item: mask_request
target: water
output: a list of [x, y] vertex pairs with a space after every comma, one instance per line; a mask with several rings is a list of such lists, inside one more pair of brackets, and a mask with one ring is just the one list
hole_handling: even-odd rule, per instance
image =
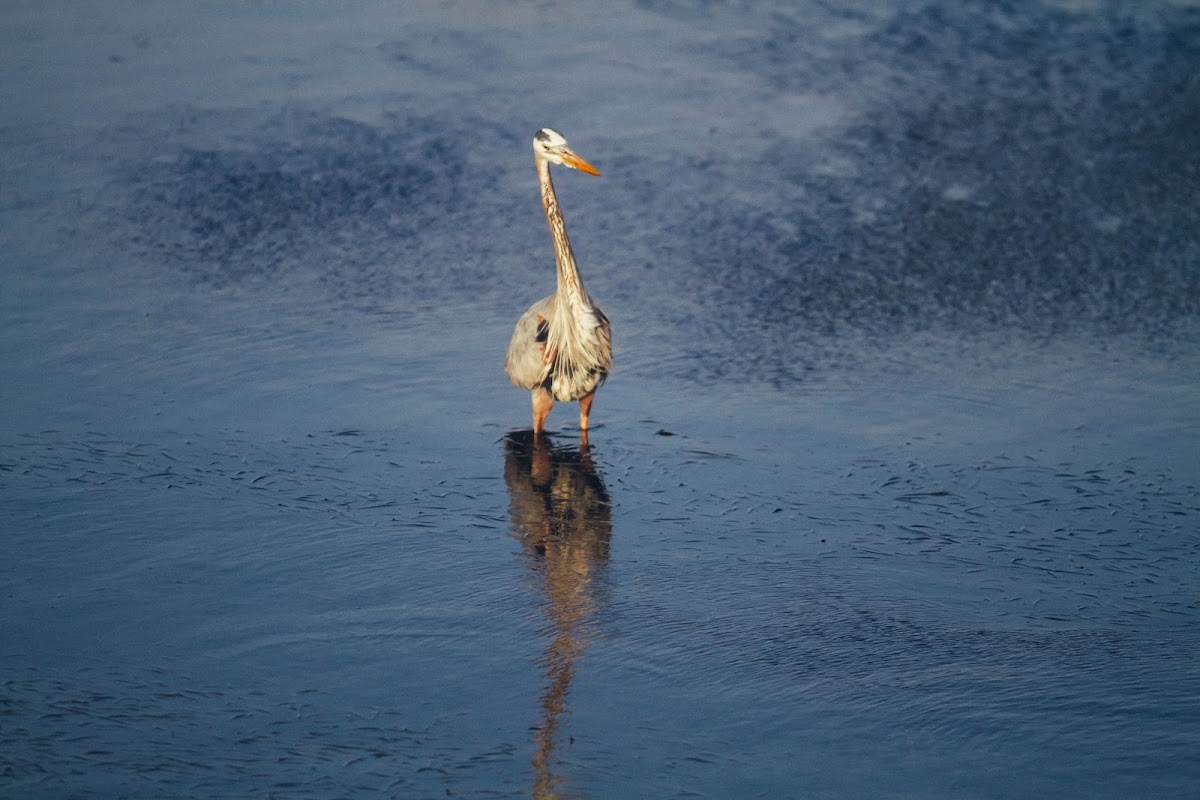
[[[8, 6], [1, 70], [4, 287], [0, 291], [0, 599], [0, 796], [1179, 797], [1200, 788], [1197, 484], [1198, 83], [1200, 13], [1193, 3], [898, 4], [618, 3], [571, 8], [361, 4], [334, 13], [317, 4]], [[542, 124], [559, 128], [604, 177], [563, 174], [556, 181], [587, 285], [614, 322], [618, 369], [597, 397], [590, 448], [580, 448], [572, 407], [553, 411], [550, 442], [528, 441], [528, 397], [508, 386], [500, 365], [512, 322], [552, 285], [552, 253], [537, 199], [528, 141]]]

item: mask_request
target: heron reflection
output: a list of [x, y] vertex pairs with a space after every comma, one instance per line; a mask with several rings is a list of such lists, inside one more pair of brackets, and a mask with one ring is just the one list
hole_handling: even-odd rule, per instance
[[506, 436], [505, 480], [509, 491], [512, 532], [525, 546], [524, 553], [542, 596], [550, 641], [538, 664], [547, 685], [541, 697], [541, 718], [534, 739], [534, 798], [557, 798], [557, 782], [552, 773], [561, 720], [567, 711], [567, 693], [590, 640], [601, 591], [600, 575], [607, 560], [612, 527], [610, 498], [585, 445], [578, 448], [556, 446], [547, 436], [524, 430]]

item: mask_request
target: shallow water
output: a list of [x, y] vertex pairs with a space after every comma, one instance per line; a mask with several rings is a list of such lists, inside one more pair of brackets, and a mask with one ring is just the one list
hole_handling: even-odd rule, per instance
[[[1070, 797], [1187, 796], [1200, 787], [1200, 650], [1197, 356], [1200, 11], [1187, 1], [1131, 4], [1047, 3], [1009, 11], [982, 4], [598, 4], [591, 9], [364, 4], [333, 14], [319, 5], [12, 6], [1, 50], [4, 287], [0, 293], [0, 598], [0, 796]], [[614, 321], [618, 369], [598, 397], [590, 448], [580, 448], [573, 407], [554, 410], [550, 442], [528, 441], [528, 397], [508, 386], [500, 365], [513, 320], [552, 285], [552, 253], [536, 198], [528, 140], [545, 123], [558, 127], [605, 176], [562, 175], [556, 180], [588, 287]]]

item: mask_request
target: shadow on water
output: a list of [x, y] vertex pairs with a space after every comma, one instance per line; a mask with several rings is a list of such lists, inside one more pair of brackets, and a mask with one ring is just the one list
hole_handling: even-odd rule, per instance
[[593, 631], [593, 620], [601, 601], [600, 581], [608, 556], [612, 531], [611, 504], [607, 489], [595, 467], [586, 444], [577, 447], [556, 445], [548, 436], [535, 437], [531, 431], [519, 431], [505, 436], [505, 478], [510, 500], [509, 509], [514, 536], [524, 544], [527, 563], [543, 599], [549, 642], [539, 664], [546, 686], [541, 698], [541, 716], [533, 742], [534, 798], [559, 797], [558, 781], [553, 774], [560, 723], [568, 710], [567, 697], [572, 680], [583, 659]]

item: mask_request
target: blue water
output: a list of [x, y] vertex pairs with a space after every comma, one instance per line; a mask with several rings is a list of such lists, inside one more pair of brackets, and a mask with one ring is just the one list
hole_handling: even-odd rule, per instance
[[[0, 542], [0, 797], [1187, 797], [1200, 790], [1200, 484], [1197, 334], [1200, 264], [1200, 8], [1164, 3], [744, 3], [602, 3], [589, 6], [390, 4], [9, 4], [0, 40]], [[503, 376], [503, 350], [516, 317], [553, 285], [552, 249], [538, 202], [529, 141], [541, 125], [557, 127], [604, 176], [555, 175], [587, 288], [613, 320], [617, 369], [597, 398], [589, 447], [581, 447], [572, 407], [555, 408], [548, 441], [529, 440], [529, 399]]]

